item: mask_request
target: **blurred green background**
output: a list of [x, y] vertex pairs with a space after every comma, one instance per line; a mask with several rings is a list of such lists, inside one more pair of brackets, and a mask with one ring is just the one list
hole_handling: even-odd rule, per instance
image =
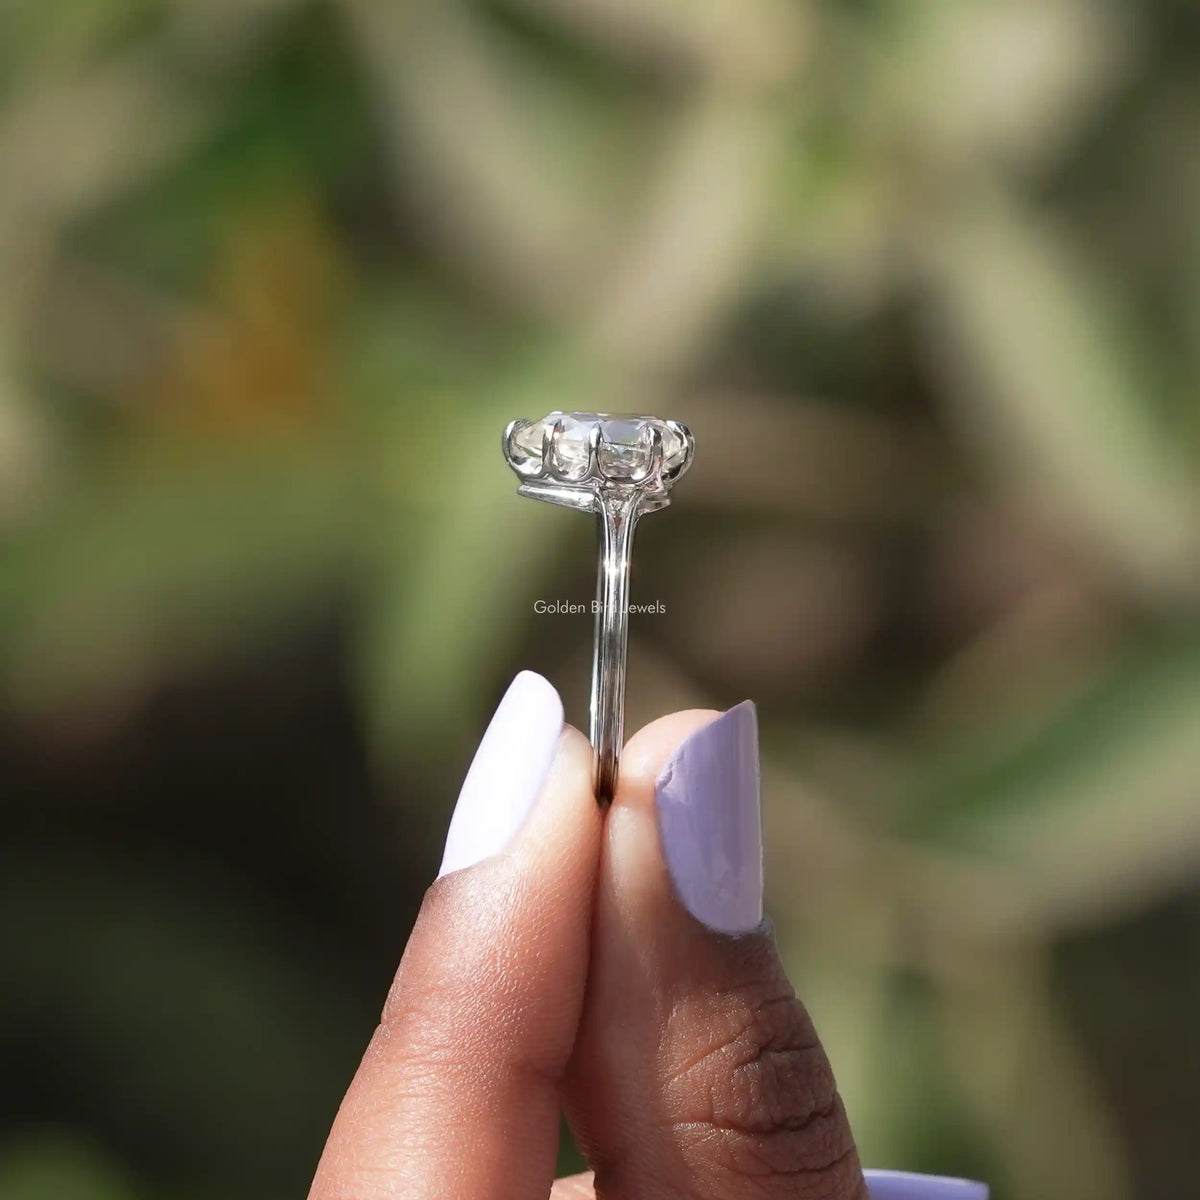
[[997, 1200], [1149, 1200], [1194, 1194], [1200, 1075], [1200, 12], [1185, 0], [54, 0], [1, 0], [0, 27], [0, 1195], [6, 1200], [267, 1200], [302, 1195], [437, 860], [451, 802], [489, 711], [517, 668], [544, 671], [585, 725], [591, 619], [533, 614], [535, 599], [591, 600], [595, 535], [578, 515], [518, 499], [497, 445], [507, 419], [572, 408], [659, 412], [693, 425], [699, 455], [672, 508], [640, 531], [632, 598], [668, 608], [631, 624], [630, 728], [678, 706], [760, 702], [771, 908], [795, 979], [826, 1038], [868, 1163], [991, 1178]]

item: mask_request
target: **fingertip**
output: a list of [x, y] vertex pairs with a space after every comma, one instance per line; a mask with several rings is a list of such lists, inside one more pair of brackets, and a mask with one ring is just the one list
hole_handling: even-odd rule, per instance
[[690, 709], [669, 714], [659, 718], [639, 730], [628, 742], [622, 756], [621, 770], [614, 806], [647, 805], [653, 802], [656, 782], [662, 771], [689, 738], [724, 715], [719, 709]]
[[[714, 932], [743, 935], [758, 928], [763, 918], [762, 842], [756, 706], [750, 700], [724, 711], [690, 710], [664, 717], [643, 729], [630, 741], [614, 807], [615, 823], [642, 827], [641, 840], [647, 842], [650, 810], [654, 812], [655, 840], [672, 882], [675, 895], [692, 916]], [[639, 847], [643, 870], [647, 870], [648, 846]]]
[[547, 722], [556, 722], [561, 727], [564, 723], [564, 712], [563, 703], [557, 690], [552, 683], [543, 676], [527, 669], [522, 669], [514, 678], [509, 692], [520, 695], [527, 706], [540, 710]]
[[587, 738], [575, 727], [564, 724], [558, 736], [550, 765], [530, 811], [505, 851], [479, 867], [485, 877], [477, 886], [484, 887], [517, 886], [527, 895], [539, 895], [544, 903], [561, 906], [563, 916], [590, 908], [593, 884], [598, 865], [603, 816], [593, 797], [593, 753]]
[[576, 727], [568, 723], [564, 723], [560, 740], [560, 754], [565, 762], [569, 762], [581, 768], [590, 766], [592, 751], [591, 745], [586, 735]]
[[529, 819], [527, 829], [518, 842], [526, 840], [526, 834], [535, 841], [545, 837], [561, 839], [567, 826], [579, 819], [581, 809], [588, 825], [599, 827], [601, 821], [592, 790], [593, 751], [584, 733], [566, 723], [560, 732], [552, 761]]
[[462, 785], [449, 826], [439, 878], [475, 865], [505, 849], [520, 829], [551, 771], [563, 727], [563, 704], [556, 689], [543, 677], [531, 671], [520, 671], [509, 685], [481, 740]]

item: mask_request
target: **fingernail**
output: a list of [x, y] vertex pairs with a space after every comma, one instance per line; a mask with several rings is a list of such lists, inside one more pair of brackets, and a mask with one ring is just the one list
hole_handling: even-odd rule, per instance
[[887, 1171], [868, 1171], [864, 1172], [871, 1200], [988, 1200], [989, 1190], [987, 1185], [973, 1181]]
[[656, 808], [663, 851], [676, 892], [688, 911], [705, 925], [725, 933], [744, 933], [756, 928], [762, 921], [762, 859], [757, 722], [755, 705], [747, 700], [693, 733], [678, 749], [656, 780]]
[[563, 726], [563, 707], [558, 693], [546, 679], [526, 670], [516, 676], [499, 705], [483, 737], [463, 783], [450, 824], [439, 877], [470, 866], [503, 851], [522, 824], [539, 793], [554, 759]]

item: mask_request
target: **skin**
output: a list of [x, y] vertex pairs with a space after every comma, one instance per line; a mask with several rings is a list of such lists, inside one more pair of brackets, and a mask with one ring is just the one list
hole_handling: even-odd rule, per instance
[[[442, 878], [429, 890], [373, 1038], [339, 1112], [310, 1190], [310, 1200], [660, 1200], [867, 1200], [851, 1131], [816, 1031], [788, 982], [767, 927], [739, 938], [713, 933], [677, 902], [663, 861], [654, 810], [654, 780], [683, 738], [719, 714], [695, 710], [663, 718], [637, 733], [624, 751], [620, 789], [608, 814], [600, 813], [591, 794], [591, 749], [578, 730], [565, 730], [551, 774], [529, 818], [505, 853]], [[564, 1110], [595, 1174], [554, 1182], [560, 1112]]]

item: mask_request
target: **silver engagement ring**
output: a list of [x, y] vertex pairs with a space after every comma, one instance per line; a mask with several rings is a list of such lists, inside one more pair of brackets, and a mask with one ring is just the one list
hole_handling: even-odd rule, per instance
[[683, 424], [654, 417], [555, 412], [537, 421], [515, 420], [505, 429], [502, 445], [508, 464], [521, 480], [518, 494], [595, 513], [599, 516], [600, 545], [590, 717], [590, 739], [596, 754], [595, 789], [598, 802], [607, 807], [615, 793], [623, 735], [630, 565], [634, 531], [640, 516], [669, 506], [671, 488], [688, 469], [694, 454], [694, 437]]

